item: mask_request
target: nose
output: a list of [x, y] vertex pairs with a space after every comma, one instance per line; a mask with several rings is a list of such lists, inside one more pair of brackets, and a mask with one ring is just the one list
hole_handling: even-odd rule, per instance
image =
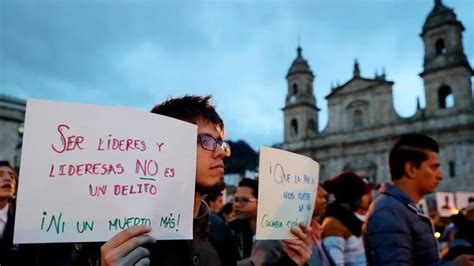
[[443, 178], [443, 174], [441, 169], [440, 169], [437, 174], [437, 179], [441, 181]]
[[234, 211], [236, 211], [240, 208], [240, 204], [236, 204], [238, 203], [234, 201], [233, 203], [233, 207]]
[[4, 173], [2, 176], [3, 179], [9, 181], [13, 181], [14, 179], [13, 174], [11, 174], [7, 172], [8, 173]]
[[214, 152], [214, 157], [216, 158], [220, 158], [224, 159], [226, 157], [226, 153], [224, 149], [221, 145], [217, 145], [217, 146]]
[[233, 203], [234, 207], [234, 210], [237, 210], [241, 208], [242, 206], [242, 202], [240, 201], [235, 201], [234, 199]]

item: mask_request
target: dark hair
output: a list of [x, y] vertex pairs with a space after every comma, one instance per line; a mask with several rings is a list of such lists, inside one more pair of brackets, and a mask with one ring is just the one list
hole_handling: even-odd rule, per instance
[[424, 135], [418, 134], [403, 134], [400, 138], [395, 144], [390, 152], [389, 157], [389, 162], [391, 177], [392, 180], [397, 180], [401, 178], [405, 172], [405, 165], [408, 161], [414, 163], [416, 167], [419, 167], [423, 161], [425, 161], [428, 157], [425, 151], [431, 151], [439, 154], [439, 147], [436, 141], [430, 137]]
[[353, 172], [348, 171], [340, 174], [334, 177], [323, 182], [322, 186], [329, 194], [334, 194], [335, 198], [338, 203], [353, 203], [355, 210], [360, 206], [361, 200], [364, 195], [372, 191], [374, 185], [369, 183], [367, 180]]
[[232, 202], [227, 202], [222, 208], [218, 214], [218, 215], [223, 221], [227, 223], [228, 221], [225, 219], [224, 214], [227, 215], [229, 215], [233, 210], [233, 206]]
[[223, 193], [219, 192], [217, 193], [211, 193], [206, 195], [204, 199], [207, 204], [209, 205], [210, 202], [212, 202], [216, 201], [219, 196], [223, 196]]
[[0, 162], [0, 167], [5, 166], [6, 166], [12, 169], [13, 171], [13, 168], [9, 162], [10, 161], [2, 160]]
[[159, 114], [177, 119], [186, 121], [192, 123], [197, 124], [199, 119], [203, 119], [221, 127], [224, 128], [224, 124], [222, 119], [217, 113], [214, 106], [210, 102], [212, 96], [191, 96], [187, 95], [180, 98], [171, 98], [162, 103], [155, 106], [151, 111], [151, 113]]
[[456, 215], [451, 216], [451, 219], [457, 229], [456, 234], [455, 232], [456, 239], [464, 239], [468, 241], [473, 245], [474, 245], [474, 232], [472, 229], [474, 225], [474, 221], [468, 220], [462, 212], [460, 212]]
[[233, 206], [232, 202], [227, 202], [223, 207], [220, 213], [221, 214], [230, 214], [233, 210]]
[[252, 189], [252, 195], [256, 198], [258, 198], [258, 182], [259, 181], [248, 178], [244, 178], [239, 182], [238, 187], [247, 187], [251, 189]]

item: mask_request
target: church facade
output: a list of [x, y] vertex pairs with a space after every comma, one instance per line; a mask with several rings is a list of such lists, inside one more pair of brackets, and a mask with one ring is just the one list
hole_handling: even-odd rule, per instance
[[15, 167], [19, 167], [20, 163], [23, 131], [23, 126], [26, 109], [26, 101], [16, 98], [4, 95], [0, 95], [0, 160], [7, 160]]
[[424, 44], [424, 57], [423, 72], [418, 75], [423, 79], [426, 105], [423, 109], [418, 103], [416, 114], [407, 118], [401, 117], [394, 111], [392, 89], [394, 82], [386, 79], [384, 74], [369, 78], [361, 76], [358, 63], [354, 64], [353, 77], [343, 85], [335, 87], [326, 98], [328, 105], [328, 126], [322, 131], [318, 131], [318, 117], [319, 111], [314, 94], [313, 87], [314, 75], [308, 63], [302, 56], [302, 49], [298, 46], [297, 57], [293, 62], [286, 76], [288, 87], [284, 111], [284, 142], [281, 148], [308, 156], [320, 162], [322, 180], [332, 177], [344, 171], [353, 171], [377, 183], [389, 181], [388, 155], [391, 148], [400, 135], [406, 133], [420, 133], [433, 137], [440, 145], [440, 157], [444, 178], [437, 191], [466, 191], [474, 189], [474, 117], [474, 108], [471, 78], [474, 73], [465, 55], [462, 40], [463, 24], [458, 20], [453, 10], [443, 4], [440, 0], [436, 0], [434, 7], [427, 17], [420, 35]]

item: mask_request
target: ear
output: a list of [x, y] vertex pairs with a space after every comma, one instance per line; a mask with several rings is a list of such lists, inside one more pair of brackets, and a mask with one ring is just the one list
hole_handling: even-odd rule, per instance
[[406, 162], [404, 166], [404, 171], [406, 176], [410, 179], [411, 179], [415, 176], [415, 172], [417, 168], [413, 162]]

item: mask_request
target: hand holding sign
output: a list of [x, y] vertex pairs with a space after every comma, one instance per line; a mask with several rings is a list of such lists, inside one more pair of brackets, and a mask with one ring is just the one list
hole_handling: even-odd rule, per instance
[[319, 164], [308, 157], [277, 149], [262, 146], [260, 151], [259, 180], [259, 193], [257, 225], [256, 239], [295, 239], [296, 237], [290, 232], [290, 228], [296, 227], [301, 223], [308, 225], [311, 219], [314, 207], [319, 178]]
[[101, 247], [101, 265], [105, 266], [120, 265], [149, 265], [139, 263], [149, 260], [150, 251], [140, 246], [150, 243], [156, 242], [156, 239], [148, 235], [150, 228], [142, 226], [136, 226], [120, 232]]
[[[28, 100], [25, 125], [15, 224], [14, 243], [103, 241], [109, 239], [118, 232], [137, 225], [144, 225], [152, 228], [151, 235], [161, 239], [192, 239], [192, 220], [194, 197], [196, 146], [196, 126], [182, 121], [150, 113], [127, 109], [35, 100]], [[181, 200], [176, 203], [174, 195], [181, 195]]]

